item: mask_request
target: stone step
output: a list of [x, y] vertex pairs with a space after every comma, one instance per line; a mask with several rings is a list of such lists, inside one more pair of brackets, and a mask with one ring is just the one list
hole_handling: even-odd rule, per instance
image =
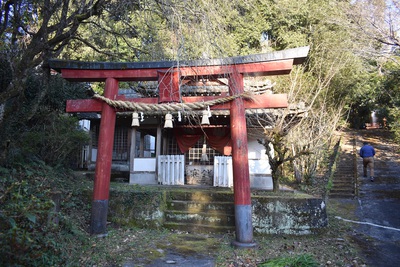
[[354, 162], [354, 158], [343, 158], [339, 160], [341, 161], [337, 163], [341, 166], [344, 166], [353, 167]]
[[[332, 187], [329, 193], [329, 198], [352, 198], [355, 196], [354, 185], [355, 180], [354, 177], [356, 169], [354, 163], [355, 165], [355, 159], [353, 151], [342, 151], [342, 156], [337, 163], [337, 167], [332, 179]], [[352, 146], [352, 144], [347, 144], [345, 145]]]
[[332, 187], [354, 187], [354, 183], [353, 182], [341, 181], [335, 181], [332, 183]]
[[354, 168], [353, 164], [349, 164], [343, 165], [344, 164], [340, 164], [337, 166], [339, 169], [339, 171], [343, 171], [344, 170], [349, 171], [353, 171], [354, 169]]
[[354, 177], [354, 173], [353, 171], [349, 173], [338, 173], [334, 174], [333, 178], [340, 179], [348, 179], [352, 180]]
[[335, 186], [352, 186], [354, 183], [352, 179], [344, 179], [342, 180], [337, 180], [335, 181], [334, 179], [333, 184]]
[[346, 172], [348, 171], [353, 172], [354, 170], [354, 166], [346, 166], [348, 165], [344, 166], [338, 165], [336, 169], [337, 169], [337, 172]]
[[330, 198], [353, 198], [354, 196], [354, 194], [352, 193], [332, 193], [332, 191], [329, 195]]
[[189, 224], [181, 223], [165, 222], [163, 226], [164, 227], [171, 230], [175, 230], [200, 233], [198, 232], [205, 233], [230, 233], [235, 232], [235, 226], [211, 226], [207, 225]]
[[173, 201], [177, 200], [178, 201], [183, 201], [204, 202], [228, 202], [233, 203], [234, 198], [233, 193], [233, 192], [227, 189], [228, 190], [223, 190], [222, 192], [204, 191], [190, 191], [174, 192], [169, 194], [167, 197]]
[[337, 176], [341, 176], [352, 175], [354, 173], [354, 169], [344, 170], [339, 167], [336, 170], [334, 175]]
[[330, 194], [343, 193], [348, 193], [352, 194], [354, 193], [354, 189], [350, 188], [340, 188], [336, 189], [332, 189], [330, 192]]
[[230, 189], [225, 190], [220, 190], [219, 192], [203, 190], [204, 191], [190, 191], [174, 192], [168, 195], [168, 199], [167, 210], [164, 212], [165, 216], [165, 220], [164, 224], [166, 228], [173, 229], [177, 229], [190, 232], [194, 231], [201, 232], [208, 232], [221, 233], [235, 230], [234, 204], [233, 193]]
[[335, 175], [340, 176], [346, 175], [350, 175], [350, 176], [354, 174], [354, 169], [352, 168], [353, 169], [346, 170], [340, 169], [336, 171]]
[[347, 171], [340, 170], [336, 171], [335, 176], [353, 176], [354, 174], [354, 170], [352, 169]]
[[334, 176], [333, 178], [333, 182], [338, 181], [343, 182], [341, 181], [345, 182], [348, 181], [353, 182], [353, 180], [354, 176], [352, 175], [350, 176]]
[[354, 190], [354, 186], [350, 185], [352, 186], [333, 186], [331, 189], [331, 191], [337, 191], [350, 190]]
[[212, 227], [215, 226], [235, 226], [235, 221], [234, 214], [218, 213], [213, 213], [213, 214], [201, 212], [192, 213], [183, 211], [167, 211], [163, 214], [165, 214], [165, 219], [166, 223], [174, 223], [194, 225], [199, 225]]
[[352, 173], [354, 172], [354, 167], [344, 167], [338, 166], [336, 172], [339, 173], [345, 173], [349, 172]]
[[333, 176], [333, 181], [349, 181], [353, 182], [355, 179], [353, 174], [349, 175], [337, 176]]
[[355, 187], [354, 186], [353, 184], [345, 185], [336, 185], [334, 184], [331, 188], [331, 190], [351, 190]]
[[233, 202], [204, 202], [190, 201], [174, 200], [169, 203], [168, 210], [174, 211], [173, 210], [185, 211], [193, 213], [201, 212], [216, 213], [220, 213], [222, 212], [228, 214], [234, 214], [234, 206]]

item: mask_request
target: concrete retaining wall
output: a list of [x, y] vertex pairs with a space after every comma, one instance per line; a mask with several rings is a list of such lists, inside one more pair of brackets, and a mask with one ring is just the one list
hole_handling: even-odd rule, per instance
[[327, 218], [325, 202], [321, 199], [315, 198], [294, 198], [262, 197], [252, 198], [253, 218], [253, 223], [254, 233], [263, 234], [292, 234], [296, 235], [309, 234], [316, 230], [327, 226], [328, 222]]
[[[325, 202], [321, 199], [305, 195], [301, 197], [285, 193], [284, 196], [270, 195], [256, 196], [252, 197], [253, 219], [253, 228], [255, 234], [287, 234], [300, 235], [309, 234], [328, 225]], [[118, 224], [128, 226], [155, 228], [162, 228], [166, 222], [166, 216], [173, 200], [174, 192], [162, 190], [144, 191], [125, 191], [111, 190], [110, 194], [109, 211], [109, 220]], [[207, 201], [218, 205], [218, 197], [218, 193], [213, 192]], [[233, 207], [233, 193], [227, 196], [232, 202]], [[207, 217], [207, 213], [200, 213], [195, 215]], [[226, 199], [226, 192], [224, 192], [224, 198]], [[232, 216], [230, 213], [224, 216]], [[178, 189], [181, 191], [177, 195], [181, 193], [183, 189]], [[224, 202], [226, 206], [226, 200]]]
[[164, 212], [166, 209], [166, 199], [164, 191], [154, 191], [150, 192], [142, 191], [124, 191], [110, 190], [109, 211], [108, 216], [108, 220], [124, 226], [156, 228], [162, 228], [164, 221]]

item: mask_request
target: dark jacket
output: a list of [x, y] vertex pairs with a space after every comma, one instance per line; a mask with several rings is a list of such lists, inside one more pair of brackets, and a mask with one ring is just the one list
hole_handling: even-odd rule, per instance
[[367, 144], [365, 145], [360, 149], [360, 153], [359, 153], [362, 158], [371, 157], [373, 157], [375, 155], [375, 151], [373, 147], [371, 145]]

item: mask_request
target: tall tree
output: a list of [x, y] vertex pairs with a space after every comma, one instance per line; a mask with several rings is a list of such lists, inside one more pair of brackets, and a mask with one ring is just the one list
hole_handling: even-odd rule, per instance
[[[369, 38], [378, 42], [386, 46], [391, 46], [400, 47], [400, 39], [398, 33], [400, 29], [400, 4], [398, 0], [355, 0], [347, 7], [346, 12], [353, 24], [355, 34], [361, 34], [365, 35]], [[373, 52], [376, 53], [376, 49], [374, 48]], [[386, 50], [386, 52], [390, 52], [390, 50]], [[384, 52], [385, 48], [382, 52]]]
[[[4, 60], [11, 70], [9, 82], [2, 87], [0, 93], [0, 125], [5, 117], [15, 111], [18, 106], [18, 102], [24, 102], [24, 87], [28, 76], [28, 72], [46, 64], [47, 60], [52, 57], [57, 57], [67, 43], [76, 35], [80, 25], [95, 16], [99, 16], [104, 8], [107, 0], [87, 1], [75, 1], [45, 0], [44, 2], [32, 0], [15, 0], [1, 2], [0, 28], [0, 36], [2, 52]], [[37, 108], [40, 101], [46, 94], [48, 87], [44, 78], [44, 83], [41, 91], [37, 96], [37, 101], [33, 104], [30, 112], [27, 116], [28, 119], [32, 116]], [[5, 109], [6, 102], [15, 99], [14, 105], [9, 105], [10, 109]], [[46, 71], [44, 75], [48, 76], [50, 72]]]
[[331, 136], [344, 113], [343, 107], [351, 108], [351, 101], [355, 93], [366, 85], [371, 84], [371, 74], [368, 62], [359, 53], [355, 53], [360, 45], [364, 43], [364, 39], [353, 40], [354, 29], [348, 26], [350, 20], [341, 10], [342, 1], [296, 1], [269, 1], [264, 8], [267, 20], [272, 24], [267, 33], [270, 49], [277, 47], [284, 48], [307, 44], [311, 45], [310, 56], [303, 73], [293, 72], [290, 76], [274, 78], [276, 82], [276, 91], [289, 94], [290, 103], [303, 102], [308, 111], [306, 116], [294, 119], [299, 116], [288, 111], [277, 116], [263, 118], [260, 123], [267, 126], [263, 142], [266, 148], [272, 169], [274, 184], [274, 190], [278, 190], [278, 185], [281, 178], [280, 168], [287, 162], [293, 163], [297, 172], [297, 178], [306, 182], [311, 182], [319, 164], [326, 154]]
[[[392, 79], [397, 75], [400, 64], [399, 58], [400, 40], [399, 36], [400, 24], [400, 3], [396, 0], [357, 0], [350, 3], [347, 7], [342, 9], [349, 19], [348, 27], [352, 30], [353, 36], [355, 40], [362, 38], [364, 41], [356, 52], [364, 57], [366, 62], [365, 67], [369, 70], [371, 74], [369, 79], [365, 79], [358, 84], [365, 84], [365, 89], [359, 90], [359, 95], [355, 97], [356, 102], [360, 103], [365, 113], [369, 118], [372, 111], [377, 111], [381, 119], [385, 117], [391, 126], [396, 137], [400, 131], [398, 120], [400, 114], [399, 102], [395, 100], [400, 97], [398, 90], [394, 90], [400, 85], [398, 79]], [[365, 80], [369, 81], [366, 84]]]

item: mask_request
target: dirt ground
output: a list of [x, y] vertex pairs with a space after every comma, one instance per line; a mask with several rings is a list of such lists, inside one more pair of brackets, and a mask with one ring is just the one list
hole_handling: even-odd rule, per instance
[[355, 242], [351, 236], [351, 230], [347, 224], [330, 217], [330, 226], [316, 235], [298, 236], [277, 235], [273, 236], [256, 236], [257, 249], [235, 249], [230, 245], [234, 238], [233, 234], [217, 235], [211, 235], [182, 232], [156, 231], [141, 229], [113, 229], [109, 231], [109, 236], [103, 239], [92, 238], [92, 246], [86, 249], [82, 254], [80, 263], [85, 266], [92, 266], [91, 264], [98, 266], [150, 266], [154, 267], [169, 266], [227, 266], [256, 266], [270, 259], [281, 257], [290, 257], [307, 254], [312, 256], [322, 266], [360, 266], [364, 265], [364, 260], [358, 256], [359, 252]]
[[[395, 195], [398, 201], [398, 181], [400, 169], [395, 169], [400, 166], [397, 147], [392, 144], [383, 131], [356, 132], [358, 147], [364, 139], [369, 139], [378, 150], [376, 163], [377, 179], [373, 185], [360, 177], [360, 196], [355, 199], [327, 199], [327, 206], [329, 226], [314, 235], [300, 236], [274, 235], [262, 236], [255, 236], [256, 248], [252, 249], [235, 249], [230, 245], [234, 238], [233, 234], [216, 235], [181, 232], [159, 231], [144, 229], [133, 229], [113, 227], [109, 228], [108, 236], [104, 238], [90, 237], [90, 246], [83, 248], [79, 261], [82, 266], [153, 266], [201, 266], [205, 267], [218, 266], [224, 267], [243, 266], [256, 266], [268, 260], [280, 257], [293, 257], [299, 255], [310, 255], [318, 262], [319, 266], [392, 266], [390, 262], [384, 262], [385, 254], [375, 260], [374, 248], [382, 249], [400, 242], [397, 236], [392, 240], [394, 230], [379, 228], [379, 231], [390, 231], [378, 233], [373, 224], [391, 226], [385, 221], [373, 221], [378, 214], [365, 212], [366, 208], [371, 208], [376, 201], [370, 197], [372, 190], [378, 199], [380, 191], [384, 190], [384, 181], [393, 181], [386, 186], [397, 186], [389, 193]], [[392, 162], [390, 175], [395, 177], [384, 179], [385, 165]], [[393, 222], [394, 227], [400, 227], [397, 216]], [[387, 200], [389, 195], [385, 195], [381, 200]], [[384, 250], [389, 254], [398, 252]], [[387, 239], [381, 239], [379, 235], [384, 235]], [[399, 204], [394, 200], [393, 205]], [[367, 222], [372, 224], [361, 224]], [[386, 256], [396, 256], [400, 254]]]

